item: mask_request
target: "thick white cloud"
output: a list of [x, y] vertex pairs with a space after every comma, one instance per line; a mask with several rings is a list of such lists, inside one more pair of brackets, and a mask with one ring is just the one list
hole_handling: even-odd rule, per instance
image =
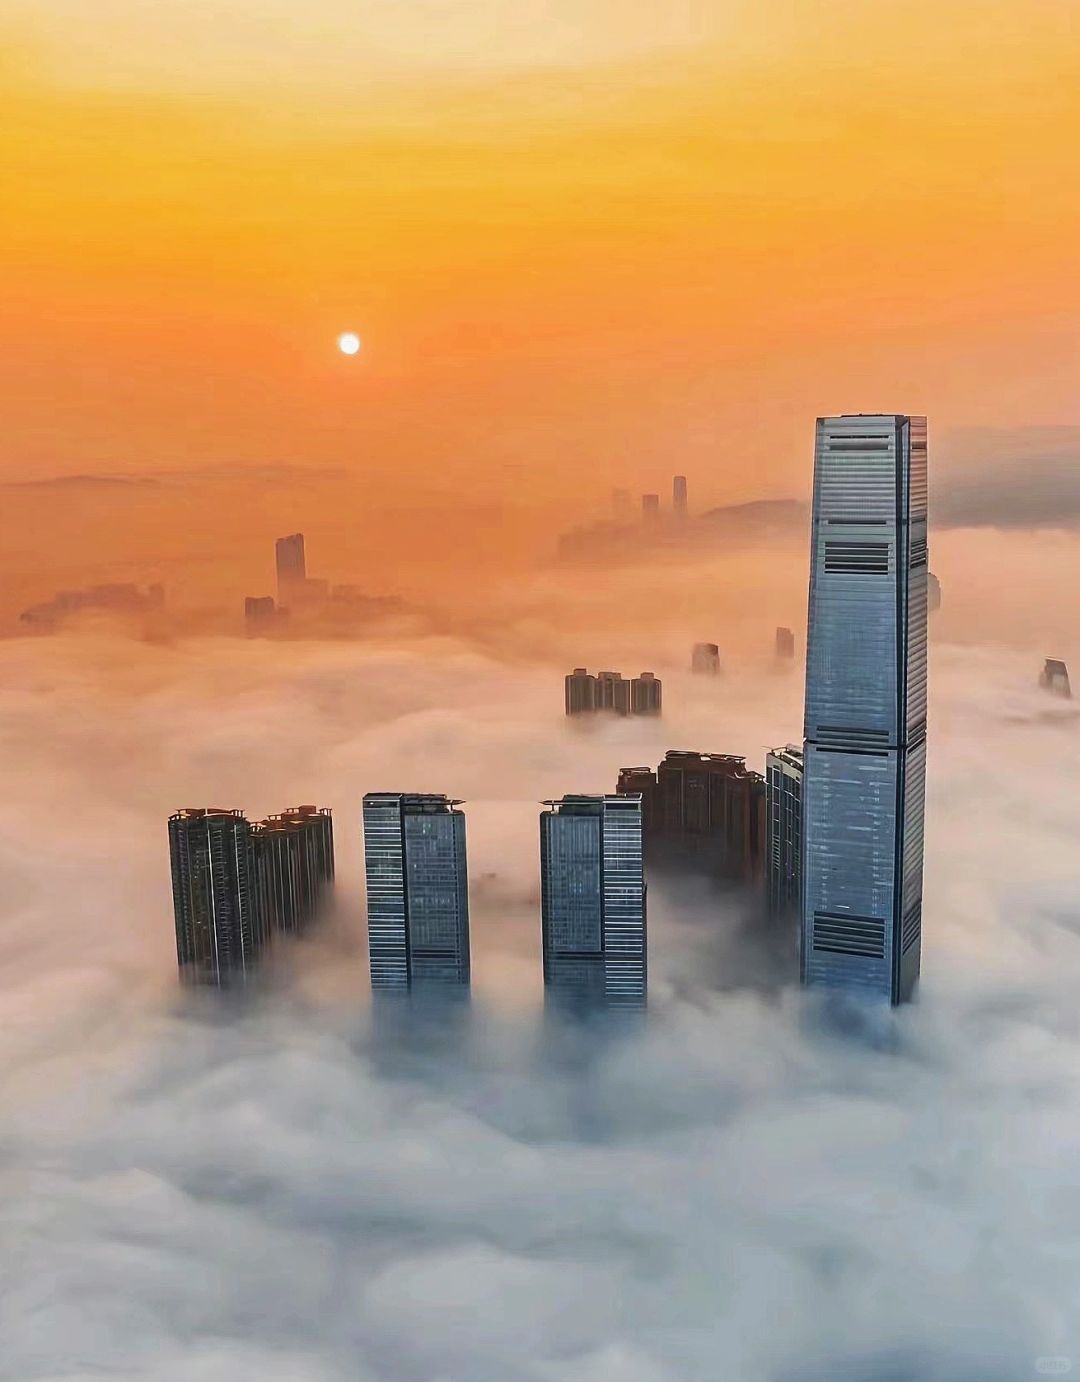
[[[949, 646], [934, 653], [924, 982], [918, 1003], [876, 1032], [839, 1032], [785, 980], [784, 946], [758, 936], [747, 910], [695, 886], [651, 889], [653, 1007], [646, 1031], [577, 1037], [545, 1028], [539, 1006], [536, 801], [564, 789], [609, 789], [622, 762], [654, 762], [670, 745], [748, 752], [799, 733], [799, 680], [737, 673], [708, 688], [668, 671], [668, 711], [662, 724], [621, 723], [579, 733], [562, 722], [560, 667], [504, 662], [448, 640], [385, 647], [217, 641], [160, 648], [76, 638], [0, 643], [0, 749], [6, 777], [0, 821], [3, 1136], [0, 1140], [0, 1378], [359, 1379], [363, 1382], [817, 1382], [994, 1381], [1032, 1376], [1039, 1357], [1080, 1357], [1080, 1206], [1074, 1165], [1080, 1124], [1078, 719], [1069, 706], [1038, 695], [1027, 655]], [[334, 806], [342, 885], [324, 935], [281, 955], [264, 996], [237, 1013], [176, 994], [164, 818], [176, 805], [211, 801], [260, 813], [303, 799]], [[365, 980], [358, 809], [364, 789], [445, 789], [468, 799], [476, 984], [472, 1015], [445, 1028], [371, 1011]]]

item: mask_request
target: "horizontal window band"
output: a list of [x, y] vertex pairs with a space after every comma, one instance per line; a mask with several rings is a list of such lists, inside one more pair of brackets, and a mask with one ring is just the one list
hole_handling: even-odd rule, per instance
[[866, 950], [850, 948], [844, 946], [825, 943], [819, 943], [815, 938], [814, 952], [843, 955], [859, 958], [878, 960], [884, 960], [884, 950]]

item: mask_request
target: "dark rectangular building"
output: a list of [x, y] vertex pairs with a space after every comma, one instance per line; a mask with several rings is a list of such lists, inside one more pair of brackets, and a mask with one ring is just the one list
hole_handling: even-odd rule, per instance
[[695, 867], [735, 883], [754, 884], [763, 877], [766, 833], [765, 780], [760, 774], [747, 770], [744, 757], [671, 750], [653, 775], [647, 768], [622, 769], [616, 791], [640, 793], [645, 804], [645, 853], [651, 862]]

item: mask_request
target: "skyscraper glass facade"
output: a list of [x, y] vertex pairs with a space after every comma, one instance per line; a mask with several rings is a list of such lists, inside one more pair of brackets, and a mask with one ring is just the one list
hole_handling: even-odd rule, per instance
[[852, 415], [818, 419], [816, 438], [805, 713], [801, 959], [803, 983], [859, 990], [896, 1004], [910, 997], [920, 972], [927, 673], [927, 463], [925, 418], [899, 415]]
[[624, 1007], [641, 1007], [645, 1004], [647, 983], [646, 896], [642, 858], [642, 813], [640, 796], [569, 796], [550, 803], [541, 816], [541, 886], [544, 977], [549, 996]]
[[419, 985], [466, 986], [470, 978], [469, 916], [464, 814], [458, 809], [459, 803], [439, 795], [372, 793], [365, 796], [363, 806], [371, 980], [373, 989], [406, 989]]

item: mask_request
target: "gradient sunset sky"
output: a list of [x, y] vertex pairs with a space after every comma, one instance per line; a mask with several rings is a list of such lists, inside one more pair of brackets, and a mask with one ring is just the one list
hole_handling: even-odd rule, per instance
[[[805, 490], [813, 415], [827, 411], [925, 410], [935, 429], [1080, 422], [1076, 323], [1080, 274], [1080, 5], [1068, 0], [278, 0], [0, 0], [1, 246], [5, 277], [0, 362], [5, 420], [0, 460], [5, 478], [237, 464], [343, 465], [382, 494], [457, 487], [546, 502], [587, 486], [646, 488], [685, 468], [714, 501]], [[366, 344], [356, 361], [336, 354], [335, 336], [352, 328]]]

